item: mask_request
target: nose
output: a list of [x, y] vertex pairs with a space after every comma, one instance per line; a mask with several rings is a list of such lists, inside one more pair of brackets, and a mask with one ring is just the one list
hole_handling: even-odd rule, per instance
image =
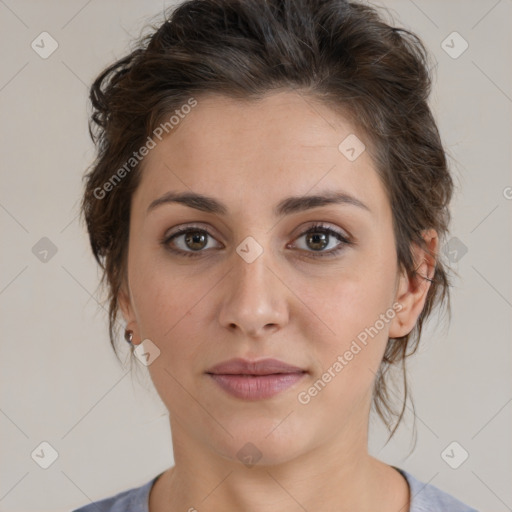
[[219, 314], [219, 321], [224, 328], [252, 337], [263, 337], [281, 329], [288, 320], [288, 314], [286, 294], [288, 290], [275, 271], [267, 266], [266, 251], [250, 264], [237, 254], [233, 255], [233, 268], [226, 277], [225, 285], [222, 290], [221, 307]]

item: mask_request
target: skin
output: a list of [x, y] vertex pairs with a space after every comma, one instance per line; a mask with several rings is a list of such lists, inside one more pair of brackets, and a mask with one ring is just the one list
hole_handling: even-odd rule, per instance
[[[205, 511], [294, 511], [302, 510], [407, 512], [410, 501], [408, 484], [399, 472], [368, 454], [368, 425], [373, 385], [389, 337], [401, 337], [412, 330], [422, 310], [430, 283], [424, 278], [411, 279], [398, 271], [390, 203], [367, 150], [351, 163], [337, 147], [351, 133], [364, 142], [366, 137], [326, 105], [293, 91], [280, 91], [251, 104], [217, 95], [197, 97], [198, 105], [145, 158], [142, 181], [132, 197], [127, 275], [118, 300], [128, 328], [134, 330], [134, 344], [149, 338], [161, 352], [148, 368], [156, 389], [169, 411], [175, 464], [158, 479], [150, 494], [150, 512], [196, 510]], [[212, 366], [234, 357], [251, 359], [276, 358], [307, 370], [304, 380], [273, 398], [248, 402], [228, 395], [204, 372]], [[403, 307], [307, 405], [299, 403], [297, 395], [310, 387], [350, 346], [357, 335], [373, 324], [397, 302]], [[347, 192], [367, 205], [370, 211], [350, 204], [328, 205], [276, 218], [272, 208], [285, 197], [310, 195], [331, 190]], [[177, 203], [164, 204], [147, 213], [148, 204], [168, 191], [201, 193], [218, 199], [229, 209], [226, 215], [208, 213]], [[333, 257], [318, 258], [315, 244], [304, 234], [316, 222], [321, 222], [353, 240]], [[203, 244], [186, 244], [184, 234], [168, 243], [176, 249], [196, 253], [196, 258], [171, 254], [160, 241], [176, 228], [191, 223], [212, 233]], [[253, 236], [264, 252], [249, 264], [235, 250], [247, 236]], [[432, 277], [435, 261], [419, 247], [413, 246], [419, 275]], [[262, 453], [256, 465], [247, 468], [236, 454], [249, 441]], [[423, 235], [434, 255], [439, 241], [433, 229]], [[338, 246], [339, 240], [332, 234], [324, 253]]]

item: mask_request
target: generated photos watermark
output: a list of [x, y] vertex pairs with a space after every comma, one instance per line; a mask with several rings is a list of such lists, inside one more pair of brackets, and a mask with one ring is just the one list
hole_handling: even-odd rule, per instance
[[381, 313], [372, 326], [366, 328], [357, 335], [356, 339], [352, 340], [351, 347], [336, 359], [315, 383], [306, 390], [300, 392], [297, 397], [300, 404], [305, 405], [309, 403], [313, 397], [317, 396], [319, 392], [323, 390], [328, 383], [342, 371], [355, 356], [361, 352], [362, 348], [366, 347], [369, 336], [372, 340], [395, 316], [399, 312], [403, 309], [403, 305], [399, 302], [395, 302], [392, 307], [387, 309], [385, 313]]

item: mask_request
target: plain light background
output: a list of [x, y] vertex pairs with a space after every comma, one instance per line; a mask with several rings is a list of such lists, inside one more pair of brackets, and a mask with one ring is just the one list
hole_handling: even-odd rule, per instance
[[[87, 233], [77, 220], [82, 190], [82, 176], [95, 154], [87, 131], [88, 87], [103, 67], [124, 55], [143, 27], [171, 2], [123, 0], [24, 1], [0, 0], [0, 29], [2, 64], [0, 72], [1, 156], [0, 222], [1, 234], [0, 309], [1, 313], [0, 402], [0, 511], [65, 511], [144, 483], [173, 464], [170, 432], [166, 409], [154, 390], [145, 368], [136, 362], [134, 376], [116, 360], [108, 342], [106, 313], [98, 288], [99, 273], [88, 245]], [[405, 421], [393, 440], [384, 448], [386, 432], [375, 416], [371, 421], [370, 453], [444, 490], [480, 510], [512, 511], [512, 494], [511, 275], [511, 220], [512, 200], [511, 151], [512, 69], [510, 60], [512, 5], [510, 0], [455, 1], [395, 0], [379, 3], [390, 8], [396, 23], [419, 34], [436, 62], [434, 91], [431, 102], [458, 187], [453, 204], [452, 236], [446, 255], [459, 275], [454, 288], [452, 325], [430, 323], [417, 355], [409, 360], [408, 376], [415, 404], [417, 441], [411, 456], [413, 415], [409, 401]], [[58, 42], [58, 49], [44, 60], [30, 45], [45, 30]], [[455, 470], [440, 455], [455, 441], [452, 459], [461, 460], [463, 448], [470, 456]], [[59, 457], [45, 470], [35, 461], [42, 448], [47, 456], [53, 448]], [[442, 48], [443, 41], [458, 51], [463, 43], [455, 31], [468, 43], [468, 49], [455, 59]], [[54, 247], [42, 262], [40, 251], [49, 238]]]

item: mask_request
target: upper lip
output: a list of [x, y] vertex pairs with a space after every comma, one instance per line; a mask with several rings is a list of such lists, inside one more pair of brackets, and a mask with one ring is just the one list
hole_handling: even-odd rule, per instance
[[208, 373], [218, 374], [247, 375], [266, 375], [284, 373], [290, 373], [305, 372], [305, 370], [296, 366], [290, 365], [282, 361], [276, 359], [270, 358], [256, 361], [252, 361], [241, 358], [237, 358], [222, 362], [212, 367], [205, 372]]

